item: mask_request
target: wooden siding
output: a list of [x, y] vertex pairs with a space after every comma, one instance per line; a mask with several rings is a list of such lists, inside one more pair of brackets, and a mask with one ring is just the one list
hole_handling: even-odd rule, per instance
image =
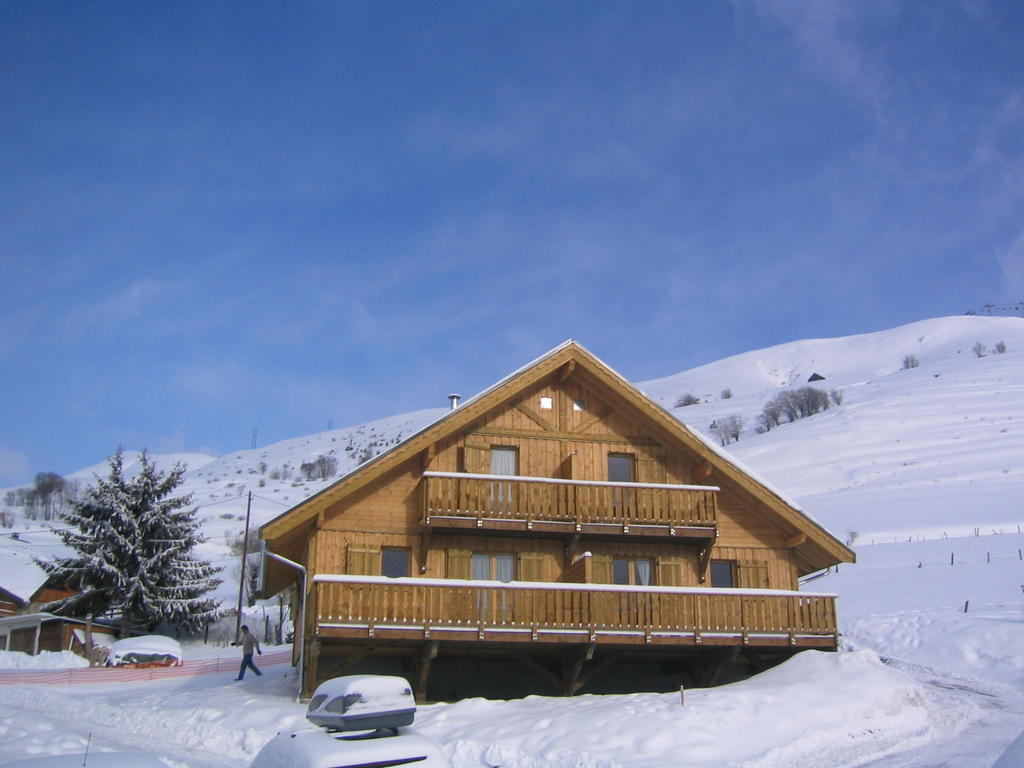
[[650, 589], [604, 589], [574, 585], [533, 587], [528, 584], [345, 577], [321, 577], [315, 584], [317, 595], [316, 623], [321, 635], [334, 630], [352, 630], [365, 636], [383, 638], [391, 631], [406, 640], [410, 631], [426, 638], [439, 637], [442, 632], [469, 631], [475, 641], [515, 642], [564, 642], [573, 634], [595, 643], [661, 642], [691, 644], [729, 639], [747, 644], [835, 646], [837, 635], [834, 596], [787, 592], [776, 594], [738, 590]]

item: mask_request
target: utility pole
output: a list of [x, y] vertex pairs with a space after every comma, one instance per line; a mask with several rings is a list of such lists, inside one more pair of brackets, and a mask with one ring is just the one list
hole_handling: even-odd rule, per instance
[[247, 507], [245, 523], [245, 529], [242, 547], [241, 571], [238, 596], [238, 600], [236, 620], [236, 642], [240, 634], [244, 586], [246, 577], [246, 572], [251, 505], [252, 492], [249, 490], [247, 498]]
[[251, 449], [255, 449], [256, 445], [258, 428], [253, 428], [251, 436]]

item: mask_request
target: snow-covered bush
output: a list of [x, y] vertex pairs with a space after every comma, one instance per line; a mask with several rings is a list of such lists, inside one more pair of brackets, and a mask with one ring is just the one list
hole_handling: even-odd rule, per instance
[[675, 404], [676, 408], [689, 406], [700, 403], [700, 399], [691, 393], [688, 392], [681, 395]]

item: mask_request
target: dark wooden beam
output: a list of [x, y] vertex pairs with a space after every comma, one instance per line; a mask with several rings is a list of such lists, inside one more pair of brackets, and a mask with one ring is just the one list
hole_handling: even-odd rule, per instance
[[326, 679], [340, 675], [350, 667], [367, 656], [373, 651], [372, 647], [362, 648], [337, 656], [321, 652], [318, 661], [318, 674]]
[[622, 657], [616, 653], [603, 658], [591, 666], [585, 673], [581, 674], [572, 693], [574, 694], [580, 689], [610, 666], [618, 661]]
[[547, 683], [551, 685], [555, 690], [562, 690], [562, 680], [557, 675], [542, 664], [535, 658], [528, 654], [512, 654], [512, 657], [517, 661], [522, 664]]
[[596, 643], [590, 643], [585, 646], [573, 649], [566, 653], [563, 662], [563, 675], [562, 692], [564, 696], [572, 696], [579, 687], [579, 681], [584, 664], [592, 659], [596, 647]]

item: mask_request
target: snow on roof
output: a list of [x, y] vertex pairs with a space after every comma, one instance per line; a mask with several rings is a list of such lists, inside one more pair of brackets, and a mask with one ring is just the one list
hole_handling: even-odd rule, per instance
[[48, 577], [45, 571], [36, 564], [28, 552], [20, 549], [13, 549], [1, 548], [0, 553], [0, 587], [26, 603], [45, 583]]

